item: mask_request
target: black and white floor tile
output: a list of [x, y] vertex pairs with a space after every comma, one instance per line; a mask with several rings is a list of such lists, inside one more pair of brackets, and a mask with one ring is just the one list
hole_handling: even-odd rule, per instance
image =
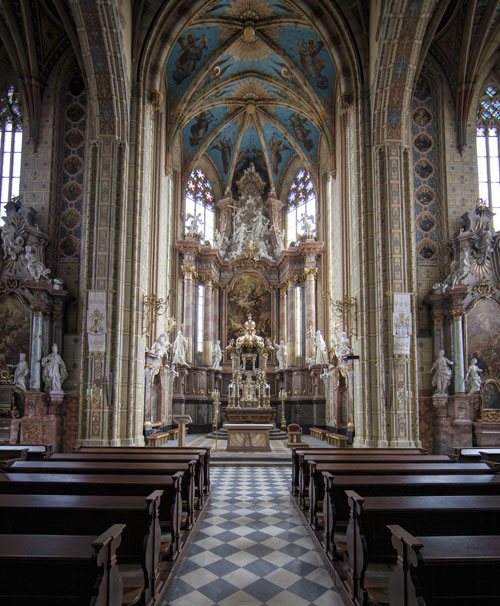
[[212, 496], [206, 513], [163, 601], [161, 606], [256, 606], [260, 605], [279, 606], [343, 606], [344, 602], [335, 588], [321, 557], [295, 509], [289, 493], [290, 468], [268, 467], [212, 467]]

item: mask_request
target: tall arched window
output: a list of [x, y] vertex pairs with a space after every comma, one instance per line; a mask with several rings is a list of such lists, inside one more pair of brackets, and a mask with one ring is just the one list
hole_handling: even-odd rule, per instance
[[479, 189], [479, 197], [487, 202], [492, 212], [497, 214], [493, 219], [494, 230], [500, 230], [500, 161], [498, 129], [500, 122], [500, 93], [496, 87], [488, 85], [480, 101], [477, 116], [477, 154]]
[[186, 185], [185, 208], [185, 233], [190, 234], [197, 233], [201, 235], [203, 240], [208, 240], [212, 242], [214, 238], [214, 197], [211, 185], [203, 170], [197, 168], [191, 172]]
[[297, 240], [301, 235], [316, 235], [316, 191], [310, 173], [304, 169], [300, 169], [297, 173], [290, 188], [287, 200], [288, 202], [287, 225], [287, 245]]
[[0, 173], [1, 177], [0, 196], [0, 225], [3, 224], [5, 212], [5, 204], [13, 197], [19, 195], [21, 164], [22, 140], [22, 109], [13, 85], [11, 85], [0, 101]]

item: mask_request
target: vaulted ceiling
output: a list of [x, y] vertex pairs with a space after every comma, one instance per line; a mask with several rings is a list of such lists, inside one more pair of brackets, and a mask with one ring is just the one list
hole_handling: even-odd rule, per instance
[[298, 157], [303, 165], [313, 171], [317, 167], [320, 142], [323, 137], [329, 153], [333, 155], [333, 104], [336, 81], [335, 65], [326, 45], [308, 17], [284, 0], [233, 0], [208, 2], [200, 13], [194, 15], [174, 44], [167, 63], [168, 92], [172, 122], [170, 141], [181, 132], [184, 164], [187, 173], [205, 157], [216, 170], [224, 187], [233, 184], [252, 161], [269, 188], [278, 188], [289, 163]]

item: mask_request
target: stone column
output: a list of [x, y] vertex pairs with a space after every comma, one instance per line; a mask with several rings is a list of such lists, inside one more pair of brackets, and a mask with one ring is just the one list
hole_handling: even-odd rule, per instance
[[316, 281], [317, 268], [305, 268], [304, 271], [306, 278], [304, 293], [305, 314], [306, 340], [305, 354], [306, 358], [313, 356], [313, 347], [312, 343], [313, 337], [316, 331], [316, 301], [315, 297], [316, 289]]
[[215, 339], [214, 335], [215, 329], [215, 318], [213, 280], [210, 278], [205, 279], [205, 298], [204, 321], [203, 353], [202, 356], [202, 364], [205, 365], [211, 366], [212, 362], [212, 350]]
[[35, 390], [41, 390], [41, 370], [42, 348], [43, 318], [42, 312], [39, 308], [35, 308], [32, 317], [31, 351], [30, 370], [30, 389]]
[[292, 276], [287, 279], [287, 310], [286, 314], [287, 322], [287, 339], [288, 363], [291, 367], [296, 365], [296, 332], [295, 328], [296, 322], [296, 291], [295, 278]]
[[465, 393], [464, 361], [463, 342], [463, 333], [462, 320], [463, 316], [460, 311], [453, 311], [450, 313], [451, 321], [451, 356], [454, 363], [453, 368], [453, 385], [454, 393]]
[[279, 297], [278, 301], [279, 303], [278, 307], [279, 311], [279, 334], [276, 335], [276, 340], [278, 343], [281, 338], [287, 343], [287, 313], [286, 292], [287, 288], [286, 284], [284, 284], [279, 286]]
[[188, 339], [188, 348], [186, 356], [186, 361], [192, 364], [193, 358], [193, 319], [194, 297], [194, 284], [193, 280], [195, 272], [194, 267], [190, 266], [183, 266], [182, 269], [184, 276], [184, 297], [183, 301], [184, 305], [183, 328], [183, 335]]

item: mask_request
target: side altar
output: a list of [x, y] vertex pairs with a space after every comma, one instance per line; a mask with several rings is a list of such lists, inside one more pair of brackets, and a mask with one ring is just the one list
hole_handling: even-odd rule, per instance
[[273, 346], [269, 338], [265, 340], [256, 334], [256, 325], [250, 315], [244, 325], [245, 331], [243, 335], [230, 342], [226, 349], [232, 361], [232, 379], [229, 385], [228, 394], [228, 406], [222, 409], [222, 413], [224, 421], [223, 427], [228, 430], [227, 450], [270, 451], [269, 431], [275, 427], [276, 410], [270, 406], [270, 385], [266, 380], [266, 365]]

